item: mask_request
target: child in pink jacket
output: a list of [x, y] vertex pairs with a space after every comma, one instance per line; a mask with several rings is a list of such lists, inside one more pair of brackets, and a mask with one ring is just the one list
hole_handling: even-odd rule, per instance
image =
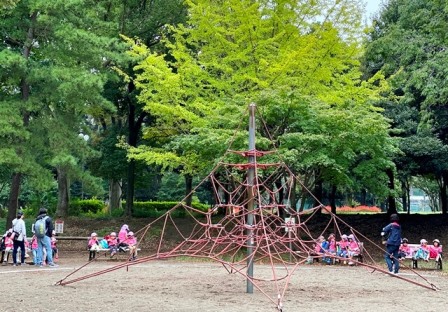
[[118, 241], [116, 236], [117, 236], [115, 232], [112, 232], [107, 239], [107, 242], [111, 253], [110, 255], [111, 259], [117, 252], [118, 248]]
[[8, 254], [13, 248], [13, 241], [11, 238], [12, 230], [10, 229], [5, 235], [5, 247], [4, 254], [3, 265], [5, 265], [7, 264], [7, 260]]
[[129, 248], [130, 256], [129, 260], [136, 260], [137, 254], [137, 240], [134, 236], [134, 234], [132, 231], [127, 234], [127, 238], [123, 241], [123, 243], [127, 244], [128, 248]]
[[429, 246], [429, 258], [431, 259], [435, 259], [436, 262], [438, 262], [441, 257], [442, 253], [442, 245], [441, 247], [440, 242], [438, 239], [434, 239], [433, 241], [433, 245]]
[[93, 260], [95, 257], [97, 252], [100, 248], [98, 239], [97, 234], [98, 233], [93, 232], [91, 235], [89, 240], [88, 243], [89, 257], [89, 261]]
[[33, 234], [31, 241], [31, 250], [33, 258], [33, 263], [34, 265], [38, 265], [37, 258], [37, 254], [38, 246], [37, 237], [34, 235]]

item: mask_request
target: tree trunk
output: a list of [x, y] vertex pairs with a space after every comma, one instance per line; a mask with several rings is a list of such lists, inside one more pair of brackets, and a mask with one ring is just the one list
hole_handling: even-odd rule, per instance
[[290, 184], [291, 189], [289, 191], [290, 196], [289, 200], [290, 204], [290, 210], [291, 208], [294, 212], [297, 211], [296, 194], [296, 180], [294, 176], [290, 178], [292, 179], [292, 180]]
[[[8, 214], [6, 222], [6, 229], [8, 229], [16, 215], [18, 208], [18, 200], [20, 193], [20, 189], [22, 174], [17, 172], [15, 172], [12, 177], [11, 189], [10, 190], [8, 210]], [[35, 23], [37, 19], [38, 12], [37, 11], [30, 14], [30, 26], [27, 33], [27, 38], [23, 47], [23, 58], [28, 60], [30, 55], [33, 44], [34, 38], [34, 33]], [[21, 80], [20, 84], [21, 92], [21, 98], [24, 102], [28, 101], [30, 93], [30, 86], [27, 81], [25, 75]], [[24, 126], [27, 127], [29, 126], [30, 116], [29, 111], [24, 111], [22, 118]], [[18, 149], [17, 154], [19, 155], [22, 153]]]
[[[138, 114], [137, 112], [137, 108], [132, 101], [131, 97], [131, 93], [135, 90], [135, 84], [131, 81], [128, 85], [128, 102], [129, 108], [128, 115], [128, 132], [129, 130], [128, 144], [133, 147], [137, 147], [138, 140], [140, 131], [144, 120], [147, 115], [147, 112], [141, 112], [137, 119], [136, 118]], [[136, 164], [135, 160], [131, 160], [128, 165], [127, 176], [126, 208], [125, 212], [126, 216], [132, 216], [135, 190], [135, 168]]]
[[192, 190], [193, 178], [190, 174], [186, 174], [185, 177], [185, 188], [186, 194], [185, 201], [186, 205], [191, 207], [192, 201]]
[[388, 169], [387, 168], [386, 173], [389, 179], [389, 183], [388, 184], [389, 188], [388, 203], [388, 212], [387, 210], [388, 215], [394, 214], [397, 213], [396, 204], [394, 195], [393, 195], [395, 191], [394, 178], [394, 174], [392, 170], [393, 169]]
[[336, 193], [337, 189], [336, 185], [332, 184], [331, 186], [330, 199], [331, 212], [334, 214], [336, 214]]
[[56, 216], [59, 218], [67, 217], [68, 215], [69, 201], [69, 181], [67, 173], [63, 168], [57, 168], [58, 195], [58, 200], [56, 212]]
[[126, 206], [125, 215], [129, 217], [132, 216], [133, 208], [134, 195], [135, 187], [134, 188], [135, 182], [135, 161], [130, 159], [129, 163], [127, 173], [126, 204]]
[[440, 189], [440, 193], [441, 205], [442, 215], [446, 215], [447, 213], [447, 204], [448, 206], [447, 199], [447, 189], [448, 173], [446, 172], [445, 171], [442, 175], [442, 181]]
[[[275, 182], [276, 187], [278, 191], [278, 199], [274, 198], [269, 199], [272, 200], [273, 200], [275, 205], [275, 201], [276, 202], [281, 205], [282, 203], [283, 205], [284, 197], [284, 191], [283, 184], [281, 180], [282, 179], [277, 179]], [[285, 209], [281, 208], [278, 208], [278, 214], [280, 218], [285, 219], [286, 215]]]
[[120, 209], [121, 207], [122, 186], [122, 182], [123, 181], [119, 180], [110, 179], [109, 182], [109, 195], [108, 212], [110, 215], [113, 210]]
[[8, 213], [6, 223], [6, 230], [8, 230], [12, 225], [12, 220], [16, 217], [19, 206], [18, 205], [18, 200], [20, 192], [21, 180], [22, 175], [19, 173], [14, 173], [12, 177], [12, 179], [10, 191], [8, 209]]
[[402, 180], [401, 183], [401, 194], [402, 200], [403, 210], [407, 212], [407, 214], [410, 214], [410, 208], [408, 200], [409, 196], [409, 191], [405, 180]]
[[[319, 206], [322, 202], [323, 194], [323, 182], [320, 180], [322, 179], [316, 179], [315, 183], [314, 192], [315, 199], [314, 200], [314, 207], [315, 207]], [[319, 211], [321, 211], [320, 209]]]
[[360, 204], [363, 205], [367, 205], [367, 190], [365, 189], [363, 189], [359, 192], [361, 192]]

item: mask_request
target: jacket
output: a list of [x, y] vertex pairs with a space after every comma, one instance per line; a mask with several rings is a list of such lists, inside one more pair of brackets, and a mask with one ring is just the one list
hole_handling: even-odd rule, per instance
[[398, 223], [394, 222], [393, 222], [384, 227], [382, 231], [383, 233], [384, 231], [384, 236], [387, 237], [386, 245], [400, 246], [401, 244], [401, 227]]

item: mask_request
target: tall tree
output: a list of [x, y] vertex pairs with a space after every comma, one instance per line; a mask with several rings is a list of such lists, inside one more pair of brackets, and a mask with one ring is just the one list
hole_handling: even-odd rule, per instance
[[[398, 158], [397, 162], [401, 179], [410, 180], [410, 175], [427, 174], [430, 169], [433, 177], [439, 182], [442, 210], [445, 215], [448, 211], [448, 206], [446, 189], [448, 181], [448, 159], [445, 155], [448, 142], [448, 126], [447, 119], [448, 91], [444, 82], [447, 75], [446, 63], [448, 59], [446, 31], [448, 12], [445, 2], [436, 0], [416, 0], [412, 1], [396, 0], [390, 0], [374, 23], [366, 49], [366, 55], [364, 65], [366, 74], [371, 75], [381, 72], [385, 75], [392, 87], [393, 94], [387, 98], [385, 106], [390, 112], [399, 110], [401, 113], [394, 116], [390, 113], [397, 137], [402, 137], [401, 146], [407, 158]], [[402, 119], [406, 112], [414, 112], [406, 118]], [[402, 162], [406, 159], [412, 162]], [[429, 167], [428, 164], [437, 164]]]
[[[158, 44], [162, 38], [169, 36], [168, 25], [182, 23], [186, 17], [186, 11], [182, 0], [157, 0], [153, 1], [125, 0], [119, 1], [116, 10], [110, 13], [109, 21], [114, 19], [118, 29], [117, 34], [125, 35], [156, 50], [164, 48]], [[137, 99], [140, 91], [135, 88], [136, 73], [134, 72], [135, 60], [119, 56], [114, 62], [123, 79], [119, 81], [110, 79], [106, 93], [107, 98], [114, 102], [117, 108], [117, 114], [113, 115], [110, 119], [102, 118], [101, 123], [106, 133], [119, 132], [124, 136], [128, 145], [134, 147], [138, 146], [142, 139], [142, 129], [151, 125], [153, 119], [151, 115]], [[126, 197], [126, 215], [132, 215], [135, 188], [136, 170], [136, 163], [134, 159], [129, 159], [127, 163], [127, 171], [125, 176], [120, 178], [116, 176], [111, 180], [110, 191], [122, 189], [118, 186], [125, 177], [124, 185]], [[117, 198], [117, 194], [110, 192], [109, 199]], [[105, 170], [105, 175], [111, 178]]]
[[[101, 95], [104, 78], [100, 72], [104, 60], [109, 57], [106, 47], [112, 45], [117, 39], [102, 37], [91, 30], [106, 29], [108, 25], [95, 17], [99, 8], [86, 0], [81, 6], [79, 1], [20, 1], [14, 9], [5, 13], [0, 26], [3, 37], [0, 43], [0, 62], [3, 66], [2, 75], [8, 75], [8, 79], [2, 80], [0, 95], [10, 111], [18, 115], [12, 120], [22, 119], [17, 129], [21, 131], [21, 138], [8, 144], [13, 153], [13, 157], [9, 160], [14, 172], [12, 179], [9, 203], [8, 223], [13, 218], [17, 209], [22, 177], [26, 175], [40, 180], [42, 187], [47, 186], [52, 179], [51, 163], [60, 169], [69, 163], [59, 163], [58, 160], [67, 159], [74, 155], [70, 149], [70, 140], [77, 136], [82, 127], [84, 114], [114, 109]], [[68, 148], [53, 148], [63, 146]]]
[[[343, 179], [348, 180], [350, 168], [355, 167], [360, 158], [356, 153], [370, 156], [362, 164], [375, 164], [376, 168], [394, 165], [387, 161], [393, 146], [388, 140], [387, 122], [366, 100], [374, 94], [368, 83], [361, 83], [359, 69], [360, 1], [339, 1], [335, 3], [307, 1], [232, 1], [225, 3], [204, 1], [189, 1], [189, 23], [173, 28], [174, 41], [166, 42], [174, 59], [166, 63], [166, 56], [151, 52], [142, 44], [134, 45], [133, 56], [143, 59], [137, 68], [140, 72], [136, 80], [136, 87], [142, 90], [139, 100], [146, 104], [145, 109], [156, 117], [155, 126], [147, 130], [147, 137], [153, 138], [161, 132], [165, 133], [167, 141], [160, 150], [149, 148], [132, 149], [132, 156], [168, 166], [175, 160], [194, 169], [195, 158], [183, 149], [173, 149], [171, 143], [181, 136], [198, 140], [197, 131], [220, 133], [218, 129], [235, 127], [241, 120], [235, 116], [251, 101], [277, 96], [277, 101], [261, 101], [269, 115], [269, 127], [276, 142], [291, 131], [306, 132], [317, 128], [329, 136], [325, 138], [327, 145], [320, 155], [329, 155], [326, 163], [315, 161], [317, 172], [326, 172], [325, 178], [340, 183]], [[369, 147], [368, 143], [361, 145], [360, 149], [350, 150], [353, 145], [361, 142], [360, 129], [373, 138], [368, 142], [373, 145], [366, 152], [362, 148]], [[309, 111], [306, 116], [311, 118], [306, 126], [299, 127], [302, 102]], [[327, 114], [325, 125], [315, 116], [315, 111], [320, 112], [324, 106]], [[330, 135], [335, 125], [346, 135]], [[387, 143], [386, 151], [374, 156], [383, 143]], [[348, 127], [345, 120], [348, 116], [353, 124]], [[362, 128], [362, 121], [371, 123]], [[314, 152], [322, 146], [317, 143]], [[334, 165], [322, 171], [329, 163]], [[376, 175], [372, 169], [370, 179]]]

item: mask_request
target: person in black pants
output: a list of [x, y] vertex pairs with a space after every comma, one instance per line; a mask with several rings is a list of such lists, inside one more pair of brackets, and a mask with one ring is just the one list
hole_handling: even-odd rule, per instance
[[401, 244], [402, 239], [401, 234], [401, 227], [398, 222], [399, 218], [397, 214], [392, 214], [390, 217], [390, 222], [387, 226], [382, 229], [381, 235], [386, 245], [386, 249], [385, 260], [388, 267], [389, 272], [393, 274], [399, 274], [399, 262], [398, 258], [399, 254], [399, 248]]
[[13, 243], [13, 265], [17, 267], [17, 252], [20, 247], [21, 250], [21, 265], [25, 265], [25, 256], [26, 252], [25, 248], [26, 234], [26, 230], [25, 223], [23, 219], [23, 213], [18, 211], [16, 219], [15, 218], [12, 222], [13, 226], [12, 229], [15, 234], [14, 236]]

